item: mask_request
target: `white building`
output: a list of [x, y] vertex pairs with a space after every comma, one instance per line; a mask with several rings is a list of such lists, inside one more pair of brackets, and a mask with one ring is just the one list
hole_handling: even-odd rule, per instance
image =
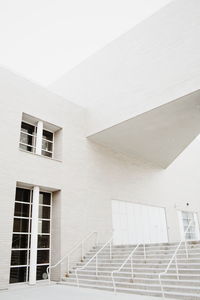
[[200, 196], [200, 141], [198, 137], [200, 130], [200, 2], [196, 0], [176, 0], [136, 27], [89, 58], [51, 86], [48, 90], [16, 75], [5, 69], [0, 69], [1, 155], [0, 166], [1, 189], [0, 224], [0, 287], [7, 287], [9, 283], [26, 282], [34, 283], [45, 278], [44, 274], [48, 266], [57, 262], [77, 241], [90, 232], [98, 231], [100, 243], [106, 242], [112, 235], [114, 230], [114, 244], [126, 244], [172, 242], [179, 241], [190, 221], [194, 219], [194, 224], [185, 238], [199, 241]]

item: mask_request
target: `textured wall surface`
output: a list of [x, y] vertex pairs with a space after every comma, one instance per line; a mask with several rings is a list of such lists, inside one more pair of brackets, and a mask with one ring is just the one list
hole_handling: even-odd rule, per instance
[[[177, 209], [191, 210], [199, 213], [200, 183], [200, 142], [197, 138], [179, 157], [168, 169], [164, 170], [121, 155], [87, 140], [86, 135], [86, 114], [84, 109], [44, 89], [5, 70], [0, 69], [0, 107], [1, 117], [0, 135], [1, 141], [0, 178], [1, 186], [0, 209], [0, 282], [2, 287], [8, 285], [13, 219], [14, 204], [16, 181], [52, 188], [61, 191], [54, 194], [53, 202], [52, 261], [54, 262], [69, 249], [77, 241], [91, 231], [99, 231], [101, 243], [110, 237], [112, 229], [111, 200], [116, 199], [160, 206], [166, 208], [169, 237], [170, 241], [180, 240], [180, 236], [177, 213]], [[23, 112], [63, 128], [63, 153], [62, 162], [24, 152], [19, 150], [20, 125]], [[185, 206], [188, 201], [190, 206]]]

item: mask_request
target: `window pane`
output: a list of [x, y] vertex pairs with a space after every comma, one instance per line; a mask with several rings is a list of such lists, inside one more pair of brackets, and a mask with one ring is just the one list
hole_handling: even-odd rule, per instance
[[52, 158], [52, 153], [45, 151], [42, 150], [42, 155], [48, 157]]
[[28, 246], [28, 233], [27, 235], [25, 234], [13, 234], [12, 243], [12, 248], [27, 248]]
[[24, 122], [22, 122], [21, 125], [21, 131], [31, 134], [34, 134], [35, 128], [35, 126], [28, 124]]
[[49, 263], [49, 250], [38, 250], [37, 253], [37, 264]]
[[51, 204], [51, 194], [49, 193], [44, 192], [40, 192], [39, 201], [40, 204], [49, 205]]
[[19, 203], [15, 203], [15, 210], [14, 215], [16, 216], [29, 217], [29, 215], [30, 205], [28, 204]]
[[42, 280], [47, 279], [47, 269], [49, 265], [45, 265], [43, 266], [37, 266], [37, 274], [36, 279], [38, 280]]
[[50, 141], [53, 141], [53, 133], [46, 130], [43, 130], [43, 138]]
[[21, 144], [20, 145], [20, 149], [22, 149], [22, 150], [34, 153], [35, 152], [35, 148], [31, 147], [33, 146], [28, 146]]
[[26, 267], [15, 267], [10, 269], [10, 283], [12, 283], [25, 282], [26, 280]]
[[39, 218], [48, 219], [50, 219], [50, 207], [42, 206], [40, 204], [39, 209]]
[[38, 223], [38, 233], [50, 233], [50, 221], [39, 220]]
[[14, 218], [13, 231], [14, 232], [28, 232], [29, 224], [29, 220], [27, 219]]
[[26, 265], [27, 263], [27, 255], [28, 251], [26, 250], [12, 250], [11, 261], [11, 265]]
[[20, 136], [20, 142], [26, 144], [30, 145], [30, 146], [34, 145], [35, 139], [34, 141], [34, 137], [29, 135], [25, 133], [21, 133]]
[[16, 201], [25, 202], [30, 202], [30, 193], [31, 191], [27, 189], [20, 188], [16, 188], [16, 195], [15, 199]]
[[38, 235], [38, 248], [49, 248], [50, 246], [50, 236], [48, 235]]
[[53, 148], [53, 144], [52, 143], [45, 140], [42, 140], [42, 150], [43, 150], [51, 151], [52, 153]]

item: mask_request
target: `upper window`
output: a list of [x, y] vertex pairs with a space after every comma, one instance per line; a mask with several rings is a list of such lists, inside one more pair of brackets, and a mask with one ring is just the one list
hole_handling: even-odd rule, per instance
[[63, 133], [62, 128], [55, 125], [51, 123], [47, 122], [22, 112], [22, 119], [20, 133], [20, 138], [19, 145], [20, 149], [39, 155], [58, 160], [62, 160], [62, 142], [63, 138], [62, 137]]
[[[53, 156], [53, 150], [54, 136], [53, 132], [51, 132], [45, 129], [42, 130], [42, 138], [39, 137], [37, 131], [37, 126], [23, 122], [21, 123], [20, 144], [20, 148], [26, 151], [27, 151], [39, 154], [52, 158]], [[37, 148], [41, 149], [39, 153], [37, 152]]]

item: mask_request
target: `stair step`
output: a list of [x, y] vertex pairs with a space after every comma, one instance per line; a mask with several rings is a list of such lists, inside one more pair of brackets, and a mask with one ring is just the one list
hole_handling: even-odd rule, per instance
[[[181, 280], [173, 279], [175, 280], [166, 279], [162, 278], [162, 281], [163, 285], [187, 285], [200, 287], [200, 280], [191, 280], [179, 279]], [[78, 277], [81, 281], [81, 279], [90, 280], [107, 281], [111, 281], [111, 276], [99, 276], [97, 277], [85, 274], [83, 275], [79, 275]], [[140, 278], [134, 277], [134, 281], [135, 283], [139, 283], [152, 284], [150, 283], [156, 284], [160, 284], [159, 281], [158, 277], [156, 278]], [[121, 282], [128, 282], [132, 281], [131, 277], [127, 277], [117, 276], [119, 277], [114, 276], [116, 282], [120, 283]], [[75, 280], [76, 282], [76, 277], [77, 276], [73, 275], [69, 277], [63, 277], [62, 281]]]
[[[130, 278], [129, 282], [123, 282], [115, 281], [115, 283], [117, 287], [121, 287], [125, 286], [130, 288], [139, 289], [139, 288], [147, 290], [156, 290], [160, 291], [161, 289], [160, 285], [158, 282], [157, 284], [153, 283], [140, 283], [133, 281]], [[185, 286], [177, 285], [168, 285], [166, 283], [162, 285], [165, 291], [178, 290], [182, 289], [181, 290], [183, 294], [183, 292], [188, 292], [188, 290], [193, 293], [200, 293], [200, 287], [198, 286], [194, 287], [183, 285]], [[92, 280], [86, 279], [79, 279], [79, 283], [93, 284], [97, 285], [96, 284], [104, 286], [109, 286], [113, 287], [113, 283], [111, 277], [110, 280], [106, 280], [90, 279]], [[68, 278], [63, 281], [68, 282], [77, 283], [76, 279]]]
[[[160, 291], [151, 291], [147, 290], [122, 288], [118, 288], [116, 292], [127, 293], [143, 295], [154, 296], [159, 296], [161, 297], [162, 295]], [[199, 299], [199, 295], [197, 294], [192, 293], [182, 294], [174, 292], [171, 292], [165, 291], [165, 297], [175, 298], [177, 299], [194, 300]], [[102, 290], [113, 291], [113, 287], [104, 287], [96, 285], [95, 286], [87, 284], [80, 284], [80, 287], [91, 288], [98, 289]], [[64, 282], [58, 284], [70, 285], [71, 286], [76, 286], [76, 284], [70, 283], [62, 283]]]

